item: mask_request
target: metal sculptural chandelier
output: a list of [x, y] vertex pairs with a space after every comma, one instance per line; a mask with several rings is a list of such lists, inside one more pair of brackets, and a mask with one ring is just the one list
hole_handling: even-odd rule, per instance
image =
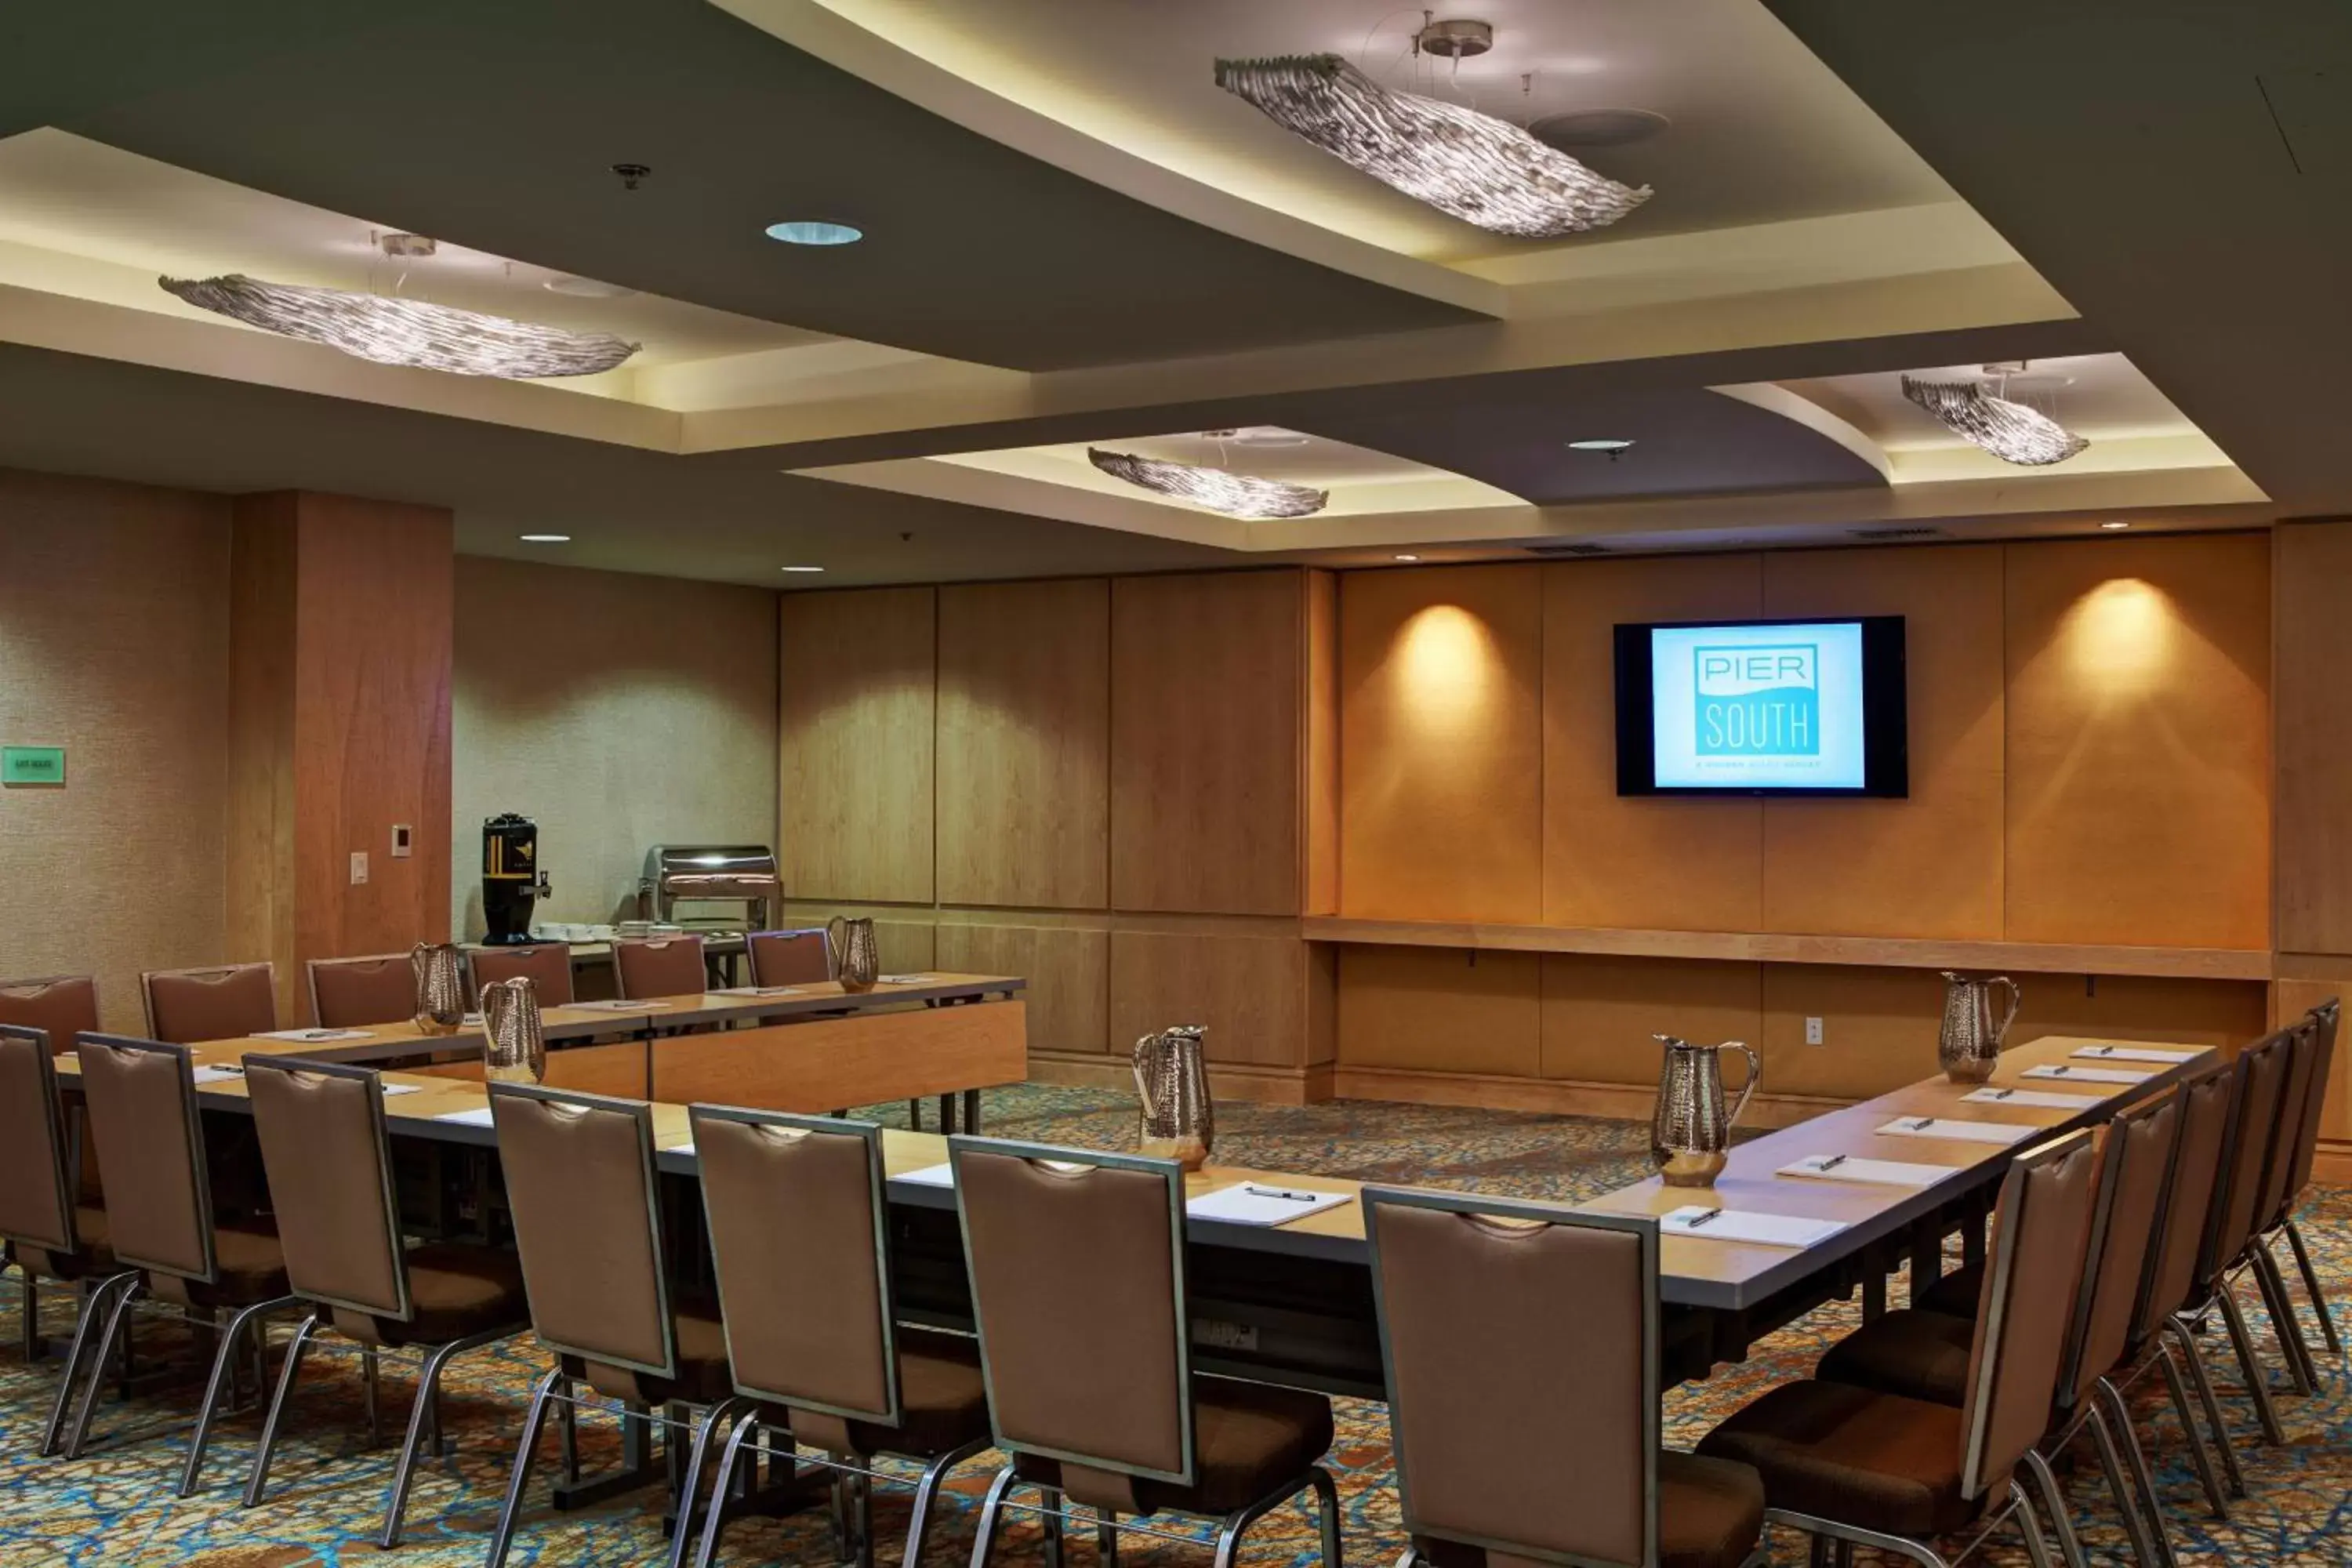
[[1923, 381], [1906, 375], [1901, 383], [1905, 396], [1967, 441], [2013, 465], [2041, 467], [2063, 462], [2086, 449], [2091, 443], [2035, 409], [1986, 391], [1979, 384]]
[[1307, 517], [1322, 510], [1329, 500], [1328, 490], [1229, 472], [1224, 469], [1088, 447], [1087, 458], [1097, 469], [1130, 484], [1223, 514], [1250, 520], [1279, 520]]
[[270, 331], [319, 343], [376, 363], [480, 376], [532, 379], [588, 375], [614, 369], [630, 358], [640, 347], [610, 334], [572, 331], [406, 299], [311, 287], [276, 284], [235, 273], [204, 279], [158, 279], [161, 288], [193, 305]]
[[1553, 238], [1612, 225], [1651, 196], [1650, 187], [1631, 187], [1603, 176], [1506, 121], [1447, 101], [1384, 89], [1334, 54], [1216, 62], [1215, 81], [1298, 136], [1405, 195], [1490, 232], [1523, 238]]

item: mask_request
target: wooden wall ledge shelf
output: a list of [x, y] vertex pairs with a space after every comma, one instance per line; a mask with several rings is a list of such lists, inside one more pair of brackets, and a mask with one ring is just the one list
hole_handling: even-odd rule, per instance
[[1657, 931], [1311, 917], [1300, 922], [1307, 940], [1329, 942], [1730, 961], [2242, 980], [2269, 980], [2274, 973], [2273, 954], [2260, 950], [2049, 943], [1691, 931]]

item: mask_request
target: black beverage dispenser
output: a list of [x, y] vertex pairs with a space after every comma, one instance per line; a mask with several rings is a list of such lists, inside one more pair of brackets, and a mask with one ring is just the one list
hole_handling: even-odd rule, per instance
[[530, 819], [510, 812], [487, 820], [483, 827], [483, 905], [487, 928], [486, 945], [512, 945], [530, 942], [530, 930], [535, 903], [551, 893], [546, 873], [538, 867], [536, 826]]

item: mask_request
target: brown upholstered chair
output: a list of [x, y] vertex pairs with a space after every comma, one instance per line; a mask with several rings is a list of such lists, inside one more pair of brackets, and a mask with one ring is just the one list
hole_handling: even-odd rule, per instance
[[470, 994], [478, 1001], [483, 985], [520, 976], [532, 980], [537, 1001], [545, 1008], [571, 1005], [576, 997], [570, 948], [564, 943], [468, 948], [467, 962]]
[[[2236, 1064], [2237, 1090], [2211, 1219], [2180, 1321], [2192, 1328], [2217, 1309], [2228, 1331], [2242, 1380], [2266, 1439], [2275, 1446], [2286, 1441], [2247, 1319], [2235, 1296], [2234, 1279], [2255, 1239], [2272, 1157], [2295, 1055], [2291, 1029], [2268, 1036], [2243, 1049]], [[2292, 1336], [2288, 1325], [2274, 1322], [2284, 1341]], [[2287, 1363], [2299, 1380], [2301, 1374], [2290, 1351]]]
[[955, 1135], [949, 1142], [996, 1446], [1013, 1457], [992, 1485], [983, 1506], [972, 1568], [987, 1568], [1008, 1494], [1017, 1486], [1039, 1489], [1050, 1552], [1058, 1553], [1064, 1497], [1095, 1510], [1099, 1544], [1114, 1553], [1118, 1516], [1173, 1511], [1222, 1519], [1216, 1562], [1225, 1568], [1249, 1524], [1311, 1487], [1320, 1506], [1323, 1562], [1330, 1568], [1340, 1563], [1336, 1489], [1320, 1463], [1334, 1435], [1329, 1400], [1318, 1394], [1192, 1373], [1186, 1304], [1183, 1177], [1176, 1163]]
[[63, 1116], [49, 1038], [42, 1029], [0, 1024], [0, 1260], [16, 1265], [23, 1276], [24, 1338], [28, 1363], [38, 1349], [38, 1283], [45, 1280], [66, 1284], [79, 1294], [76, 1329], [40, 1450], [44, 1457], [55, 1453], [86, 1357], [93, 1325], [102, 1320], [115, 1295], [137, 1276], [118, 1268], [110, 1247], [104, 1210], [77, 1202], [75, 1156]]
[[2257, 1246], [2266, 1252], [2282, 1235], [2288, 1242], [2327, 1351], [2340, 1357], [2344, 1346], [2294, 1215], [2308, 1194], [2315, 1156], [2315, 1148], [2324, 1119], [2332, 1063], [2340, 1031], [2340, 1002], [2332, 997], [2306, 1015], [2312, 1044], [2312, 1058], [2297, 1127], [2280, 1199]]
[[1948, 1567], [1931, 1542], [1975, 1526], [2015, 1521], [2034, 1563], [2047, 1568], [2050, 1553], [2032, 1504], [2015, 1475], [2021, 1465], [2035, 1479], [2048, 1507], [2064, 1507], [2035, 1445], [2046, 1429], [2067, 1340], [2071, 1300], [2051, 1283], [2080, 1275], [2091, 1220], [2095, 1153], [2089, 1133], [2077, 1131], [2018, 1154], [2003, 1180], [1989, 1269], [1985, 1310], [1974, 1327], [1965, 1403], [1959, 1407], [1816, 1379], [1776, 1387], [1721, 1423], [1697, 1447], [1702, 1455], [1746, 1461], [1761, 1473], [1769, 1504], [1767, 1519], [1836, 1542], [1869, 1546], [1933, 1568]]
[[[952, 1467], [990, 1446], [988, 1405], [976, 1342], [954, 1334], [899, 1327], [888, 1250], [881, 1131], [875, 1124], [696, 1104], [689, 1110], [736, 1394], [759, 1406], [735, 1425], [716, 1478], [713, 1497], [729, 1497], [744, 1446], [763, 1424], [787, 1439], [826, 1452], [836, 1472], [837, 1516], [853, 1521], [854, 1560], [867, 1568], [872, 1564], [871, 1459], [881, 1453], [922, 1463], [902, 1558], [907, 1568], [920, 1563], [940, 1485]], [[712, 1563], [726, 1516], [714, 1508], [701, 1542], [698, 1568]]]
[[822, 984], [834, 978], [829, 940], [825, 927], [795, 930], [781, 930], [749, 933], [745, 940], [751, 984], [761, 987]]
[[309, 960], [307, 970], [313, 1023], [320, 1028], [342, 1029], [409, 1021], [416, 1015], [415, 983], [408, 953]]
[[670, 937], [626, 939], [612, 944], [619, 997], [626, 1001], [701, 994], [709, 988], [702, 938], [694, 934]]
[[[2169, 1559], [2147, 1531], [2163, 1531], [2161, 1503], [2128, 1412], [2109, 1377], [2126, 1359], [2177, 1145], [2181, 1109], [2178, 1096], [2169, 1091], [2122, 1110], [2102, 1132], [2088, 1244], [2080, 1278], [2072, 1289], [2074, 1309], [2048, 1430], [2037, 1447], [2051, 1458], [2087, 1430], [2138, 1560], [2148, 1565]], [[1916, 1308], [1880, 1317], [1832, 1348], [1820, 1362], [1817, 1377], [1958, 1407], [1966, 1402], [1977, 1321], [1983, 1317], [1982, 1304], [1965, 1319]], [[2062, 1509], [2053, 1522], [2070, 1562], [2078, 1556], [2068, 1515]]]
[[1507, 1559], [1641, 1568], [1730, 1568], [1758, 1561], [1766, 1498], [1760, 1478], [1745, 1464], [1664, 1450], [1659, 1440], [1657, 1224], [1643, 1217], [1580, 1215], [1550, 1205], [1460, 1194], [1370, 1189], [1363, 1191], [1402, 1522], [1412, 1542], [1404, 1567]]
[[277, 1029], [274, 963], [262, 963], [142, 973], [141, 982], [148, 1034], [152, 1039], [168, 1043], [191, 1044], [243, 1037]]
[[244, 1506], [258, 1504], [265, 1490], [275, 1441], [309, 1344], [322, 1323], [362, 1347], [372, 1419], [379, 1350], [413, 1349], [422, 1353], [415, 1397], [379, 1541], [386, 1550], [398, 1544], [414, 1468], [429, 1427], [438, 1443], [436, 1403], [442, 1371], [454, 1355], [521, 1332], [529, 1318], [520, 1267], [504, 1248], [447, 1242], [406, 1247], [399, 1216], [379, 1073], [362, 1068], [253, 1054], [243, 1063], [292, 1291], [311, 1307], [289, 1344], [245, 1491]]
[[647, 1103], [496, 1081], [488, 1089], [534, 1332], [558, 1363], [535, 1387], [486, 1568], [501, 1568], [510, 1545], [549, 1406], [593, 1408], [573, 1395], [575, 1381], [624, 1405], [625, 1422], [646, 1423], [647, 1406], [667, 1406], [666, 1430], [693, 1432], [668, 1562], [678, 1568], [689, 1542], [691, 1508], [709, 1447], [727, 1419], [746, 1408], [732, 1400], [724, 1328], [714, 1307], [675, 1300], [667, 1276], [650, 1107]]
[[[2320, 1374], [2293, 1304], [2291, 1291], [2270, 1245], [2284, 1227], [2306, 1184], [2325, 1100], [2326, 1077], [2332, 1053], [2333, 1035], [2316, 1008], [2288, 1029], [2289, 1066], [2258, 1194], [2252, 1230], [2241, 1258], [2261, 1290], [2296, 1393], [2308, 1394], [2315, 1391]], [[2332, 1322], [2305, 1262], [2306, 1287], [2331, 1349], [2339, 1349]]]
[[110, 1362], [132, 1304], [139, 1295], [213, 1317], [219, 1342], [180, 1481], [180, 1497], [191, 1496], [198, 1484], [214, 1426], [249, 1330], [253, 1331], [257, 1384], [261, 1367], [260, 1331], [267, 1315], [294, 1307], [278, 1237], [266, 1230], [216, 1226], [190, 1052], [175, 1044], [86, 1033], [76, 1050], [108, 1199], [109, 1240], [120, 1265], [141, 1271], [112, 1302], [66, 1450], [79, 1457], [101, 1379], [95, 1373]]
[[58, 976], [40, 979], [0, 982], [0, 1025], [39, 1030], [45, 1034], [54, 1053], [70, 1050], [78, 1035], [101, 1029], [95, 981], [88, 976]]

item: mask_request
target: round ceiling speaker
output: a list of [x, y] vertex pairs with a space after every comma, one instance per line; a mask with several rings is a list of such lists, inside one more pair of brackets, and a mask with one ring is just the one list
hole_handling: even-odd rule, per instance
[[1570, 152], [1624, 146], [1653, 138], [1671, 126], [1668, 118], [1654, 111], [1635, 109], [1599, 109], [1561, 112], [1539, 118], [1527, 127], [1530, 134], [1555, 149]]

